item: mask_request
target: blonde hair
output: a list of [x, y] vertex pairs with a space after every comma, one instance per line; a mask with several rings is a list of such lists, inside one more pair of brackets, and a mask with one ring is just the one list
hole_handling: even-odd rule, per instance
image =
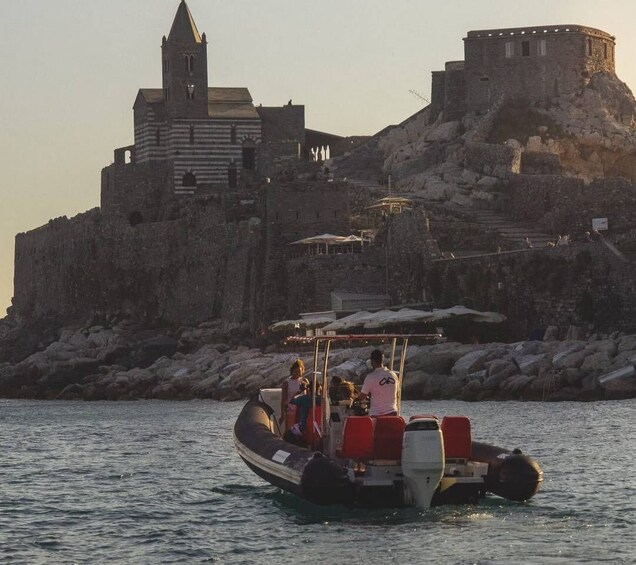
[[305, 366], [303, 361], [299, 358], [297, 358], [290, 368], [290, 376], [291, 374], [292, 376], [297, 369], [301, 372], [301, 377], [305, 370]]

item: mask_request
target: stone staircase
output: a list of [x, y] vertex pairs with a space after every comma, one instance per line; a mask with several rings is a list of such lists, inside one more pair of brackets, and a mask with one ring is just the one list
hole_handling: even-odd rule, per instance
[[512, 244], [513, 247], [519, 248], [523, 248], [525, 237], [529, 238], [534, 248], [539, 248], [544, 247], [550, 242], [555, 242], [559, 235], [550, 235], [538, 229], [536, 225], [532, 222], [521, 222], [514, 220], [503, 214], [494, 210], [480, 209], [470, 209], [472, 210], [461, 209], [464, 213], [469, 215], [474, 222], [483, 226], [488, 229], [498, 233], [502, 239]]
[[[469, 217], [472, 221], [497, 234], [514, 248], [522, 249], [524, 245], [524, 239], [528, 236], [534, 248], [546, 247], [549, 242], [556, 242], [558, 234], [551, 235], [542, 231], [532, 222], [523, 222], [515, 220], [499, 212], [489, 209], [474, 209], [455, 206], [447, 204], [443, 207], [453, 209]], [[388, 196], [388, 186], [380, 184], [376, 181], [371, 180], [347, 178], [347, 182], [353, 186], [376, 192], [383, 192]], [[410, 196], [407, 194], [401, 194], [393, 193], [394, 196]], [[423, 203], [426, 208], [426, 202]]]

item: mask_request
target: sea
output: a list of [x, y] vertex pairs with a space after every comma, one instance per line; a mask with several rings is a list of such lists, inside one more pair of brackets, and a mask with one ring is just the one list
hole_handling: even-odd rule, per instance
[[78, 402], [0, 400], [0, 564], [139, 563], [143, 564], [210, 563], [265, 564], [274, 563], [355, 564], [629, 563], [636, 563], [636, 400], [587, 403], [458, 402], [454, 401], [404, 402], [404, 414], [468, 415], [472, 421], [474, 439], [509, 448], [518, 447], [538, 460], [546, 476], [540, 492], [528, 503], [514, 503], [491, 495], [476, 505], [439, 507], [425, 511], [414, 509], [350, 510], [340, 507], [317, 507], [278, 490], [253, 474], [235, 453], [231, 430], [243, 403], [206, 401]]

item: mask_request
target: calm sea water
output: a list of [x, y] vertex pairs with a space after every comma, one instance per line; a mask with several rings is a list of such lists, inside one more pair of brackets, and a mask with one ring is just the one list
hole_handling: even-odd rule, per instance
[[108, 403], [0, 401], [0, 563], [348, 563], [636, 563], [636, 422], [636, 401], [583, 404], [420, 402], [405, 402], [405, 413], [466, 414], [472, 418], [474, 438], [507, 447], [521, 447], [540, 461], [545, 472], [544, 487], [530, 503], [515, 504], [491, 496], [476, 506], [441, 507], [425, 512], [409, 509], [352, 512], [339, 508], [318, 508], [283, 493], [256, 477], [234, 453], [231, 427], [243, 403], [189, 402], [154, 402]]

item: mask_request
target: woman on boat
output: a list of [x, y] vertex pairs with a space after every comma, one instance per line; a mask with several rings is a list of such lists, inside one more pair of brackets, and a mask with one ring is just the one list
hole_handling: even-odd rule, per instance
[[281, 402], [281, 414], [279, 422], [283, 426], [282, 433], [291, 428], [296, 421], [296, 417], [297, 407], [289, 402], [300, 392], [302, 384], [307, 384], [307, 380], [303, 376], [305, 368], [303, 360], [299, 358], [290, 366], [290, 377], [284, 381], [282, 385]]

